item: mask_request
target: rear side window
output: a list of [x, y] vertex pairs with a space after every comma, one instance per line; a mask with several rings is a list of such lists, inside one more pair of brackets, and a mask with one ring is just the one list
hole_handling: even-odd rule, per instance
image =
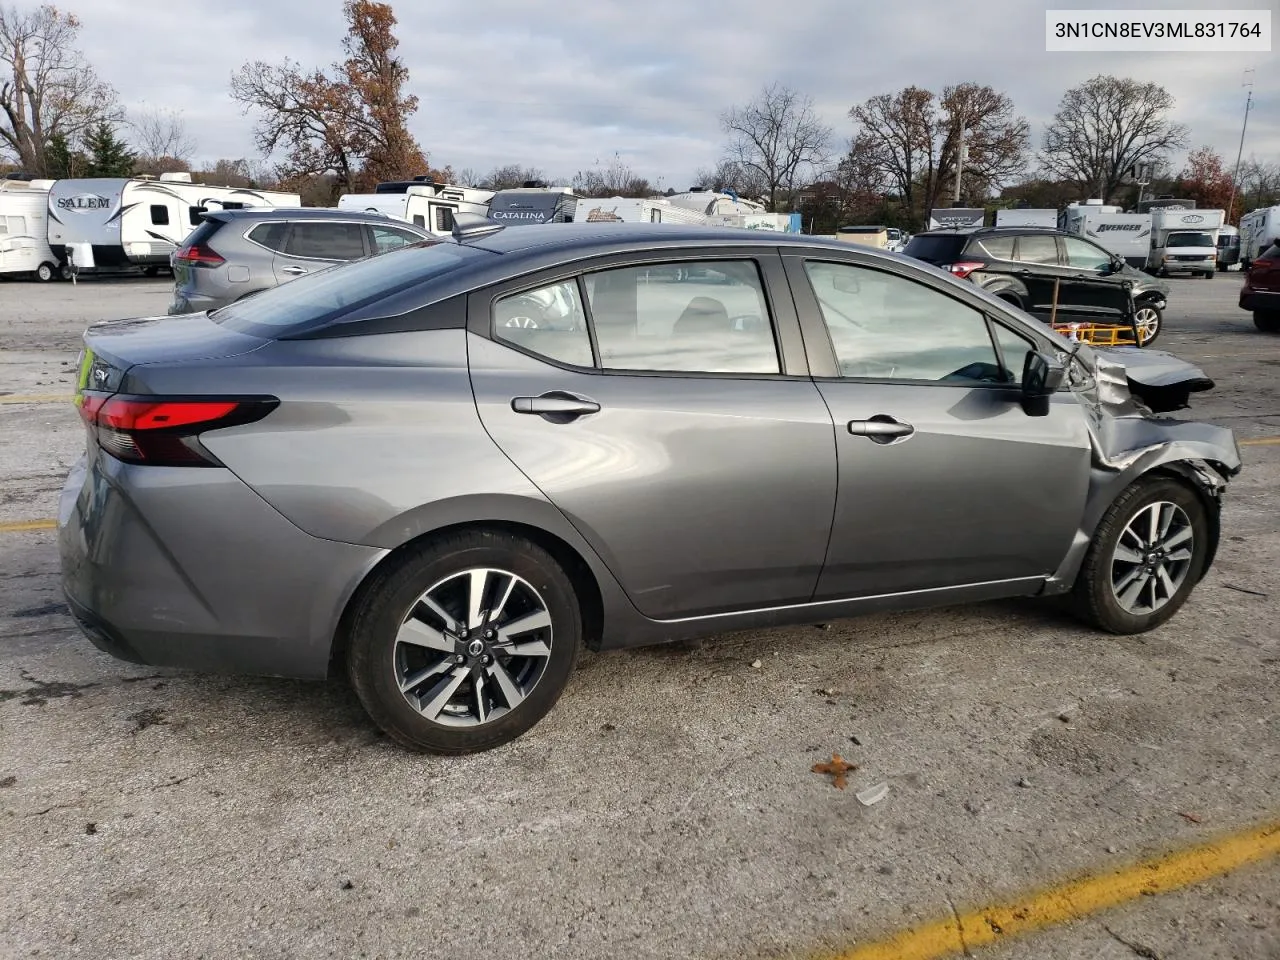
[[1023, 262], [1054, 265], [1059, 264], [1056, 237], [1050, 236], [1026, 235], [1018, 238], [1016, 259]]
[[906, 255], [933, 264], [950, 264], [957, 260], [967, 241], [966, 235], [917, 235], [908, 242], [904, 251]]
[[158, 204], [154, 204], [150, 206], [150, 217], [153, 225], [169, 225], [170, 221], [169, 212], [166, 206]]
[[269, 249], [282, 252], [288, 231], [288, 224], [283, 221], [257, 224], [248, 234], [248, 239]]
[[979, 255], [985, 255], [997, 260], [1014, 260], [1014, 238], [1010, 236], [988, 236], [974, 242], [971, 246], [972, 251]]
[[302, 258], [347, 261], [360, 259], [365, 256], [363, 223], [322, 222], [295, 222], [288, 238], [284, 252], [288, 255]]

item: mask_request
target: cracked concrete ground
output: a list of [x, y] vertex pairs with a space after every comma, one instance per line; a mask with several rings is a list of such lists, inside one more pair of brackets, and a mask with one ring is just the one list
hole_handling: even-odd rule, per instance
[[[211, 677], [121, 664], [95, 651], [74, 629], [61, 606], [51, 531], [0, 534], [0, 927], [0, 957], [119, 958], [522, 956], [575, 958], [802, 957], [867, 942], [897, 930], [1280, 816], [1280, 631], [1275, 624], [1280, 586], [1280, 446], [1245, 447], [1246, 472], [1231, 485], [1220, 560], [1177, 619], [1143, 638], [1100, 637], [1033, 601], [880, 616], [815, 628], [734, 634], [687, 646], [588, 657], [555, 711], [528, 736], [498, 752], [455, 759], [412, 757], [385, 743], [343, 685]], [[1148, 899], [988, 951], [993, 958], [1280, 958], [1280, 866], [1274, 860], [1178, 894]], [[1280, 338], [1259, 335], [1235, 304], [1239, 274], [1176, 282], [1162, 347], [1199, 362], [1220, 385], [1191, 411], [1254, 438], [1280, 435]], [[0, 395], [69, 392], [79, 333], [88, 320], [163, 311], [169, 291], [162, 281], [0, 286]], [[81, 428], [70, 406], [0, 404], [0, 522], [53, 517], [61, 476], [81, 451]], [[809, 769], [836, 751], [857, 766], [843, 792]], [[891, 786], [885, 801], [864, 809], [853, 794], [882, 780]]]

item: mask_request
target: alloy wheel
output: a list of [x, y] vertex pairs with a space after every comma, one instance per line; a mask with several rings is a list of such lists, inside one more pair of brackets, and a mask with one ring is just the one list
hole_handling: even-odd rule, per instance
[[1181, 506], [1168, 501], [1157, 501], [1142, 508], [1125, 526], [1114, 548], [1111, 566], [1111, 587], [1118, 605], [1126, 612], [1135, 615], [1147, 615], [1159, 610], [1172, 600], [1186, 581], [1194, 554], [1194, 534], [1190, 519]]
[[409, 705], [429, 721], [448, 726], [471, 727], [489, 723], [517, 708], [541, 680], [551, 655], [553, 636], [551, 616], [544, 598], [528, 581], [510, 572], [494, 568], [473, 568], [451, 575], [422, 593], [404, 616], [395, 639], [394, 666], [396, 683]]
[[1160, 314], [1154, 307], [1144, 306], [1137, 309], [1135, 319], [1140, 344], [1145, 344], [1154, 339], [1159, 332], [1160, 322]]

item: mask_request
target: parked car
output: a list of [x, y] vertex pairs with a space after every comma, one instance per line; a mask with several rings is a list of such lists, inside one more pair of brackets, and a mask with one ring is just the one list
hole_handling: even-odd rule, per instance
[[[930, 231], [913, 236], [905, 248], [906, 255], [936, 265], [1045, 320], [1055, 314], [1060, 322], [1126, 324], [1131, 308], [1140, 346], [1149, 346], [1159, 337], [1170, 285], [1130, 265], [1086, 238], [1051, 229], [1031, 227], [993, 227], [958, 233], [954, 231]], [[1055, 283], [1057, 287], [1056, 315], [1053, 308]]]
[[1239, 302], [1241, 308], [1252, 312], [1255, 325], [1261, 332], [1280, 333], [1280, 237], [1276, 237], [1268, 248], [1254, 258], [1246, 272]]
[[318, 270], [424, 241], [437, 242], [441, 239], [424, 229], [381, 214], [317, 208], [248, 208], [204, 213], [202, 222], [173, 254], [174, 297], [168, 313], [181, 314], [216, 309]]
[[[314, 678], [345, 670], [371, 717], [402, 745], [452, 754], [497, 746], [525, 732], [553, 707], [582, 648], [609, 649], [877, 611], [1018, 596], [1068, 596], [1078, 615], [1105, 632], [1136, 634], [1165, 622], [1181, 607], [1212, 562], [1219, 537], [1220, 496], [1241, 462], [1229, 428], [1154, 417], [1213, 385], [1199, 370], [1158, 351], [1103, 351], [1070, 342], [979, 287], [900, 256], [813, 237], [691, 226], [580, 223], [512, 228], [459, 221], [456, 241], [412, 246], [308, 276], [211, 313], [102, 323], [86, 330], [77, 399], [88, 441], [61, 494], [58, 535], [64, 592], [83, 630], [99, 648], [136, 663]], [[717, 282], [650, 283], [651, 270], [673, 266]]]

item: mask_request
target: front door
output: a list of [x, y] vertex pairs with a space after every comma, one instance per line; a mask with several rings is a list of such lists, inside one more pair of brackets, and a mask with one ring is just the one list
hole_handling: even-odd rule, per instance
[[[818, 389], [806, 375], [786, 376], [759, 260], [739, 258], [606, 269], [538, 286], [472, 295], [469, 353], [472, 380], [480, 416], [496, 443], [599, 553], [638, 609], [650, 618], [667, 619], [807, 602], [815, 590], [828, 540], [837, 487], [831, 419]], [[775, 257], [771, 263], [786, 297], [786, 285]]]
[[1090, 471], [1090, 445], [1083, 410], [1070, 392], [1057, 395], [1047, 417], [1028, 417], [1020, 407], [1018, 378], [1033, 335], [991, 322], [982, 311], [928, 281], [857, 264], [787, 257], [787, 267], [811, 353], [828, 351], [834, 375], [818, 378], [818, 386], [835, 419], [839, 488], [830, 548], [815, 600], [829, 600], [1047, 577], [1055, 571], [1073, 541], [1084, 506]]
[[1080, 237], [1064, 237], [1060, 239], [1064, 248], [1068, 277], [1062, 288], [1061, 299], [1072, 318], [1101, 323], [1120, 324], [1129, 322], [1130, 304], [1129, 288], [1125, 286], [1127, 278], [1123, 272], [1114, 270], [1111, 253]]

